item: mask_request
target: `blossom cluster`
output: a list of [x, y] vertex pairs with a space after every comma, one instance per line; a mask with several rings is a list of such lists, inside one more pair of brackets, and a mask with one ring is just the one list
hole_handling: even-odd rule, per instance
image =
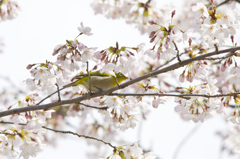
[[[158, 29], [151, 32], [149, 36], [150, 40], [151, 43], [155, 43], [154, 44], [153, 48], [145, 52], [150, 58], [154, 59], [159, 58], [157, 59], [162, 59], [168, 61], [177, 56], [178, 53], [180, 48], [178, 48], [178, 45], [187, 39], [187, 35], [180, 29], [176, 26], [172, 24], [173, 18], [176, 13], [175, 9], [171, 14], [171, 23], [166, 27], [157, 23], [158, 22], [152, 21], [154, 20], [149, 21], [149, 24], [158, 26]], [[157, 46], [157, 50], [155, 53], [155, 49]]]
[[[45, 146], [44, 139], [46, 132], [42, 127], [46, 125], [46, 120], [51, 117], [52, 110], [44, 111], [34, 111], [17, 114], [2, 118], [1, 123], [5, 125], [2, 125], [0, 131], [0, 152], [8, 156], [19, 156], [25, 158], [23, 159], [28, 159], [30, 156], [35, 157], [38, 153], [42, 151]], [[30, 107], [30, 106], [35, 104], [37, 97], [36, 95], [29, 95], [23, 100], [19, 101], [15, 104], [9, 107], [2, 108], [1, 111], [16, 108]]]
[[125, 23], [133, 24], [140, 30], [142, 34], [147, 32], [151, 32], [155, 27], [148, 24], [148, 20], [153, 20], [159, 23], [167, 24], [167, 23], [169, 19], [164, 16], [169, 14], [170, 7], [169, 6], [165, 6], [160, 9], [156, 8], [154, 2], [150, 0], [146, 1], [132, 0], [117, 0], [119, 1], [113, 0], [94, 0], [92, 4], [92, 8], [94, 9], [96, 15], [97, 14], [102, 14], [106, 16], [108, 18], [117, 19], [122, 18], [127, 22]]
[[194, 32], [196, 29], [200, 36], [197, 40], [202, 43], [201, 44], [202, 49], [207, 49], [211, 48], [215, 45], [219, 46], [223, 46], [228, 38], [230, 41], [230, 37], [236, 33], [237, 25], [237, 13], [238, 11], [236, 9], [232, 10], [228, 9], [227, 12], [225, 9], [223, 10], [215, 8], [217, 7], [211, 6], [208, 7], [202, 3], [197, 3], [192, 9], [195, 14], [194, 15], [196, 18], [193, 25], [194, 25]]
[[[144, 152], [142, 148], [137, 145], [139, 144], [135, 143], [133, 144], [115, 148], [113, 154], [110, 156], [106, 158], [113, 159], [130, 159], [134, 158], [139, 159], [154, 159], [156, 157], [153, 153], [149, 152]], [[104, 158], [99, 158], [102, 159]]]
[[16, 2], [8, 0], [7, 1], [5, 0], [1, 0], [0, 3], [0, 19], [1, 21], [9, 19], [11, 19], [15, 18], [18, 14], [19, 10], [19, 6]]
[[[94, 98], [83, 102], [79, 104], [74, 104], [69, 107], [66, 111], [67, 115], [77, 117], [79, 118], [79, 122], [77, 130], [80, 134], [83, 134], [98, 138], [104, 139], [106, 141], [112, 141], [117, 135], [118, 130], [124, 131], [130, 128], [135, 128], [139, 121], [140, 115], [138, 110], [139, 106], [145, 108], [142, 103], [136, 104], [135, 98], [130, 97], [122, 98], [115, 96], [109, 98], [105, 97]], [[96, 110], [90, 107], [93, 106], [100, 109]]]
[[240, 147], [239, 134], [240, 130], [239, 125], [231, 125], [230, 129], [229, 130], [228, 134], [225, 138], [225, 140], [224, 138], [226, 144], [225, 146], [229, 149], [235, 153], [239, 153], [238, 154], [240, 153], [240, 149], [239, 145]]
[[[176, 112], [180, 113], [181, 117], [186, 120], [192, 120], [195, 122], [201, 121], [202, 122], [206, 119], [214, 115], [218, 109], [224, 108], [223, 107], [220, 98], [215, 98], [217, 99], [198, 96], [192, 97], [189, 98], [191, 99], [182, 98], [178, 98], [177, 97], [176, 102], [180, 104], [176, 106], [175, 109]], [[218, 94], [218, 88], [215, 86], [216, 80], [211, 77], [205, 82], [207, 83], [196, 85], [192, 87], [191, 86], [185, 90], [185, 89], [179, 91], [183, 94], [194, 94], [199, 95], [197, 94], [210, 95], [214, 95]]]
[[[51, 93], [57, 90], [56, 84], [60, 88], [65, 85], [71, 83], [73, 78], [77, 72], [86, 72], [86, 68], [90, 71], [98, 70], [101, 72], [108, 72], [113, 75], [113, 71], [120, 72], [131, 78], [136, 78], [143, 67], [139, 67], [138, 61], [145, 59], [141, 56], [143, 49], [143, 45], [141, 44], [136, 47], [128, 47], [124, 46], [120, 47], [118, 43], [114, 46], [98, 51], [94, 48], [90, 48], [76, 39], [74, 40], [67, 40], [65, 44], [56, 46], [53, 52], [53, 56], [56, 56], [57, 61], [53, 62], [47, 61], [43, 63], [30, 64], [27, 67], [30, 71], [32, 78], [26, 79], [26, 84], [33, 90], [37, 90], [48, 93]], [[76, 130], [79, 134], [83, 134], [112, 142], [116, 135], [117, 130], [123, 131], [131, 128], [135, 128], [139, 120], [140, 115], [139, 108], [143, 108], [141, 114], [143, 114], [147, 104], [132, 97], [121, 97], [115, 96], [109, 97], [105, 96], [103, 97], [99, 97], [87, 100], [80, 103], [71, 104], [59, 110], [54, 110], [56, 111], [52, 118], [58, 120], [57, 114], [58, 114], [64, 117], [78, 117], [80, 123]], [[62, 99], [67, 98], [72, 98], [80, 96], [88, 91], [84, 87], [78, 86], [80, 87], [73, 87], [66, 89], [64, 94], [61, 90]], [[91, 35], [91, 28], [83, 26], [82, 22], [78, 28], [80, 32], [77, 38], [81, 35]], [[108, 107], [106, 111], [101, 110], [102, 106], [103, 107]], [[91, 106], [99, 108], [99, 110], [94, 110]], [[137, 85], [137, 89], [142, 87], [141, 85]], [[64, 128], [64, 126], [59, 126], [59, 128]]]

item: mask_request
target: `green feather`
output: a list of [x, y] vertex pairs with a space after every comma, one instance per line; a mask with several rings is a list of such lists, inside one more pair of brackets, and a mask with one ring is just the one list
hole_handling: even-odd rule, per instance
[[[101, 73], [99, 71], [91, 72], [91, 71], [89, 72], [91, 84], [91, 90], [92, 92], [96, 92], [106, 90], [112, 87], [117, 86], [117, 84], [115, 78], [116, 78], [118, 83], [120, 84], [123, 81], [127, 79], [127, 77], [121, 73], [114, 72], [115, 74], [115, 76], [114, 76], [110, 74], [105, 72]], [[71, 83], [64, 86], [63, 86], [64, 88], [72, 86], [82, 85], [87, 89], [89, 90], [89, 78], [88, 74], [85, 74], [81, 73], [74, 77], [75, 81]]]

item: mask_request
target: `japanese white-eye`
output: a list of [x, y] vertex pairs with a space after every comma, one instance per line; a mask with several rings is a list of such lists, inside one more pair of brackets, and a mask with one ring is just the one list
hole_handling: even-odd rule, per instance
[[[89, 72], [91, 85], [91, 90], [94, 94], [95, 93], [99, 91], [103, 91], [115, 86], [116, 86], [122, 82], [123, 81], [127, 79], [127, 77], [120, 72], [114, 72], [115, 74], [115, 76], [112, 75], [108, 73], [103, 72], [103, 73], [98, 72], [100, 71], [97, 71], [93, 72]], [[64, 86], [63, 86], [64, 88], [72, 86], [83, 85], [88, 91], [89, 89], [89, 78], [88, 74], [83, 74], [81, 73], [79, 74], [73, 78], [75, 81], [71, 83]]]

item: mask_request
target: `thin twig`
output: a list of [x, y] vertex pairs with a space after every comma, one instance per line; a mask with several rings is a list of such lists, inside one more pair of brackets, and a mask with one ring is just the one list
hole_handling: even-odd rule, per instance
[[228, 104], [228, 107], [233, 108], [239, 107], [239, 105], [234, 105], [230, 104], [229, 106]]
[[37, 103], [36, 105], [39, 105], [47, 99], [51, 97], [53, 95], [57, 93], [66, 88], [68, 87], [64, 87], [60, 89], [59, 89], [56, 91], [47, 96]]
[[180, 63], [178, 62], [176, 63], [161, 69], [153, 71], [149, 73], [136, 78], [125, 82], [120, 84], [120, 88], [116, 86], [104, 91], [100, 91], [96, 93], [92, 93], [89, 95], [83, 95], [79, 97], [71, 99], [59, 101], [51, 103], [40, 105], [34, 105], [26, 107], [16, 108], [0, 112], [0, 117], [6, 116], [19, 113], [31, 111], [48, 109], [54, 107], [63, 105], [67, 104], [78, 103], [82, 101], [96, 97], [102, 96], [110, 94], [114, 91], [121, 89], [145, 79], [150, 78], [148, 77], [153, 77], [160, 74], [174, 70], [184, 66], [194, 61], [199, 61], [212, 56], [230, 52], [234, 52], [238, 50], [240, 50], [240, 47], [236, 47], [232, 48], [223, 50], [219, 50], [218, 52], [215, 51], [201, 55], [185, 60], [184, 60]]
[[87, 107], [97, 109], [103, 110], [107, 110], [109, 107], [108, 106], [102, 107], [93, 106], [82, 103], [79, 103], [79, 104], [84, 106]]
[[71, 131], [67, 131], [59, 130], [54, 129], [43, 126], [41, 127], [43, 128], [54, 132], [66, 134], [71, 134], [79, 137], [83, 137], [84, 138], [93, 140], [101, 142], [107, 145], [108, 145], [114, 149], [115, 149], [115, 145], [114, 147], [112, 144], [105, 141], [104, 140], [89, 136], [85, 135], [82, 135]]
[[172, 41], [175, 47], [175, 49], [177, 52], [177, 58], [179, 63], [181, 63], [181, 60], [179, 54], [179, 50], [175, 42], [173, 41]]
[[215, 52], [218, 52], [218, 48], [217, 44], [214, 44], [215, 50]]
[[12, 133], [4, 132], [0, 132], [0, 134], [9, 135], [14, 135], [12, 136], [18, 135], [16, 133]]
[[145, 3], [148, 4], [152, 1], [150, 0], [149, 0]]
[[239, 94], [240, 94], [240, 92], [234, 92], [236, 93], [220, 94], [213, 95], [199, 94], [169, 94], [153, 93], [112, 93], [107, 95], [112, 96], [163, 96], [178, 97], [182, 98], [191, 97], [198, 97], [213, 98], [225, 97], [230, 96], [235, 96]]
[[116, 76], [113, 76], [118, 87], [120, 88], [120, 86], [117, 80]]
[[[0, 120], [0, 124], [16, 124], [13, 122], [1, 121]], [[26, 126], [28, 124], [22, 123], [18, 123], [18, 125]]]
[[[111, 147], [115, 149], [115, 145], [114, 147], [112, 144], [105, 141], [104, 140], [89, 136], [85, 135], [83, 135], [70, 131], [57, 130], [55, 129], [49, 128], [45, 126], [42, 126], [42, 128], [55, 132], [60, 133], [67, 134], [71, 134], [79, 137], [83, 137], [84, 138], [98, 141], [110, 146]], [[0, 121], [0, 124], [14, 124], [16, 123], [12, 122]], [[17, 124], [20, 125], [26, 126], [28, 124], [22, 123]], [[12, 135], [16, 135], [14, 134], [9, 134]]]
[[187, 143], [187, 142], [198, 129], [200, 125], [198, 124], [196, 125], [195, 125], [193, 129], [184, 137], [177, 147], [174, 153], [173, 159], [177, 159], [178, 154], [181, 149], [182, 147], [183, 149], [184, 144]]
[[204, 60], [219, 60], [218, 63], [225, 59], [237, 54], [233, 53], [230, 53], [225, 56], [221, 57], [205, 58]]
[[89, 92], [91, 95], [91, 77], [89, 71], [89, 64], [87, 60], [86, 64], [87, 62], [87, 71], [86, 69], [88, 76], [88, 80], [89, 88]]
[[58, 101], [61, 101], [60, 90], [58, 84], [57, 83], [55, 84], [57, 87], [58, 99]]
[[[175, 57], [171, 59], [163, 64], [164, 65], [159, 66], [155, 69], [153, 70], [155, 71], [165, 66], [176, 59], [178, 57]], [[180, 57], [184, 54], [188, 53], [186, 51], [182, 53], [178, 56]]]

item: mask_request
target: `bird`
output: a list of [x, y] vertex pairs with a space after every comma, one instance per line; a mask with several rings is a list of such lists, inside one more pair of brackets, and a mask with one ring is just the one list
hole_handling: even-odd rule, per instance
[[[46, 97], [36, 104], [38, 105], [44, 101], [46, 99], [50, 97], [56, 93], [66, 88], [80, 85], [85, 86], [83, 87], [92, 93], [96, 93], [100, 91], [104, 91], [118, 85], [125, 80], [129, 79], [126, 76], [120, 72], [118, 72], [114, 71], [115, 76], [105, 72], [101, 73], [100, 71], [90, 71], [89, 73], [85, 74], [81, 72], [82, 73], [77, 74], [72, 80], [74, 81], [70, 83], [65, 85], [60, 89], [59, 89]], [[89, 75], [90, 77], [90, 85], [89, 82]], [[90, 86], [92, 87], [89, 87]]]
[[[90, 75], [81, 73], [77, 75], [72, 79], [75, 80], [75, 81], [69, 84], [63, 86], [63, 88], [65, 88], [73, 86], [82, 85], [88, 90], [90, 90], [94, 93], [101, 91], [103, 91], [118, 85], [119, 84], [123, 81], [127, 79], [128, 79], [125, 75], [120, 72], [117, 73], [116, 71], [114, 72], [115, 76], [105, 72], [101, 73], [99, 71], [91, 72], [90, 70], [89, 74]], [[89, 82], [89, 75], [90, 77], [90, 85]], [[91, 89], [89, 87], [91, 84]]]

